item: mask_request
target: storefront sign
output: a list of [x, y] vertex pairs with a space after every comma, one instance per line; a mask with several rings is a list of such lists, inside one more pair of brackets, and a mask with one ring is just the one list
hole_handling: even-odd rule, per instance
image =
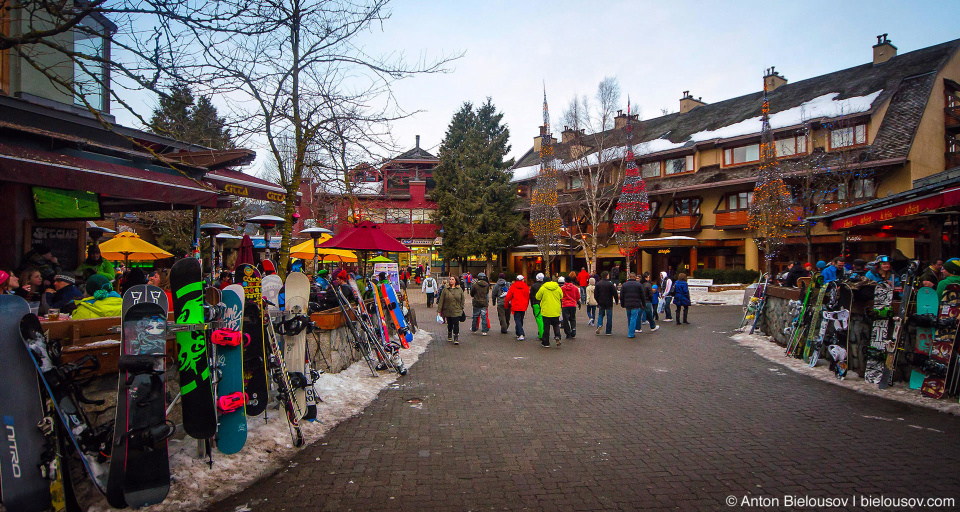
[[870, 224], [876, 222], [885, 222], [893, 220], [899, 217], [909, 216], [936, 209], [955, 205], [960, 197], [960, 189], [955, 189], [948, 191], [942, 192], [934, 196], [919, 199], [893, 206], [854, 216], [839, 219], [832, 222], [831, 227], [838, 230], [847, 229], [857, 226]]
[[404, 238], [406, 239], [401, 239], [401, 243], [408, 246], [421, 246], [442, 245], [436, 243], [436, 240], [443, 240], [440, 238], [435, 239], [425, 238]]
[[687, 280], [688, 286], [698, 286], [707, 287], [713, 285], [713, 279], [697, 279], [691, 278]]

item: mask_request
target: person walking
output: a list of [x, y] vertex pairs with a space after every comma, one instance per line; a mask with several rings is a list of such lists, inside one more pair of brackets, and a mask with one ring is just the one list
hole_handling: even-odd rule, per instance
[[576, 316], [580, 300], [580, 288], [573, 282], [565, 282], [564, 278], [560, 277], [558, 281], [561, 286], [562, 294], [562, 324], [566, 339], [574, 339], [576, 336]]
[[530, 288], [530, 301], [531, 307], [538, 330], [537, 338], [541, 340], [544, 336], [544, 327], [541, 312], [540, 300], [536, 296], [538, 292], [543, 285], [544, 277], [544, 273], [538, 273], [535, 277], [535, 283]]
[[509, 311], [505, 305], [505, 299], [508, 292], [509, 286], [505, 279], [505, 273], [500, 273], [497, 281], [492, 290], [491, 295], [496, 305], [501, 334], [508, 334], [509, 325], [510, 321], [509, 316]]
[[668, 275], [667, 271], [660, 271], [660, 287], [661, 299], [662, 299], [658, 305], [658, 311], [664, 314], [664, 318], [668, 321], [672, 320], [672, 317], [670, 309], [671, 301], [673, 300], [674, 288], [673, 280]]
[[459, 339], [460, 323], [464, 317], [464, 309], [465, 297], [463, 289], [460, 287], [455, 277], [450, 276], [437, 301], [437, 312], [439, 316], [443, 317], [447, 325], [447, 341], [459, 346]]
[[582, 305], [586, 303], [586, 296], [587, 298], [586, 288], [589, 283], [590, 276], [585, 267], [582, 267], [581, 271], [577, 275], [577, 279], [580, 290], [580, 295], [581, 299], [578, 305]]
[[[654, 289], [654, 285], [650, 282], [650, 276], [649, 272], [645, 272], [640, 281], [643, 294], [643, 304], [642, 308], [643, 312], [643, 318], [648, 321], [652, 332], [658, 330], [659, 326], [655, 322], [653, 306], [656, 292]], [[641, 319], [641, 324], [644, 322]]]
[[[677, 277], [677, 282], [675, 283], [674, 304], [676, 308], [676, 324], [690, 324], [687, 320], [688, 313], [688, 309], [691, 304], [689, 289], [687, 283], [687, 277], [685, 273], [680, 273]], [[681, 307], [683, 314], [681, 323]]]
[[513, 314], [515, 327], [515, 333], [518, 341], [524, 341], [525, 335], [523, 324], [525, 313], [530, 300], [530, 287], [525, 283], [523, 275], [518, 275], [515, 280], [510, 286], [504, 301], [504, 307]]
[[610, 271], [609, 276], [610, 280], [614, 283], [618, 283], [620, 275], [620, 266], [618, 262]]
[[541, 339], [541, 346], [546, 347], [550, 347], [550, 331], [552, 326], [557, 347], [561, 346], [560, 329], [560, 318], [562, 311], [562, 303], [563, 293], [558, 283], [553, 281], [547, 281], [540, 288], [536, 294], [536, 298], [540, 303], [540, 313], [543, 319], [544, 327]]
[[593, 277], [589, 277], [588, 284], [585, 290], [586, 294], [587, 314], [589, 320], [588, 325], [592, 326], [596, 325], [597, 303], [595, 295], [596, 283], [596, 279]]
[[621, 306], [625, 308], [628, 321], [628, 327], [627, 332], [628, 338], [634, 338], [637, 331], [642, 333], [642, 324], [638, 325], [639, 316], [644, 304], [644, 294], [642, 286], [638, 279], [636, 274], [631, 272], [621, 289]]
[[423, 281], [421, 287], [422, 291], [426, 294], [427, 300], [427, 307], [430, 308], [433, 306], [434, 298], [438, 290], [437, 281], [429, 274]]
[[617, 288], [609, 278], [610, 272], [604, 271], [601, 275], [601, 280], [596, 286], [594, 293], [598, 309], [595, 334], [599, 335], [606, 316], [606, 321], [605, 334], [609, 336], [612, 335], [612, 320], [613, 304], [621, 302]]
[[489, 297], [490, 286], [485, 273], [480, 272], [470, 287], [470, 294], [472, 298], [473, 312], [471, 332], [474, 333], [480, 330], [483, 336], [487, 336], [489, 329], [489, 319], [488, 315]]

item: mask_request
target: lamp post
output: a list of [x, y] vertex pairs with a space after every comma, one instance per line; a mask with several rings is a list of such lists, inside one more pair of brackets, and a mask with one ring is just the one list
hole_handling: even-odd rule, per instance
[[264, 259], [269, 259], [270, 255], [270, 236], [269, 234], [270, 230], [285, 223], [285, 219], [281, 217], [272, 215], [260, 215], [246, 219], [245, 222], [259, 225], [264, 230], [265, 250], [265, 254]]
[[116, 231], [108, 228], [97, 226], [87, 226], [87, 232], [88, 236], [93, 244], [98, 244], [99, 239], [103, 237], [103, 235], [109, 233], [114, 235]]
[[[442, 260], [441, 275], [444, 275], [446, 273], [447, 261], [446, 253], [444, 251], [444, 254]], [[438, 233], [442, 239], [445, 233], [444, 226], [443, 228], [442, 222], [439, 230]]]
[[314, 255], [314, 277], [316, 277], [318, 266], [318, 255], [317, 244], [319, 239], [326, 234], [332, 234], [331, 230], [324, 228], [309, 228], [300, 231], [301, 234], [308, 234], [313, 239]]
[[207, 223], [200, 225], [200, 231], [210, 236], [211, 246], [210, 275], [209, 283], [212, 284], [216, 278], [215, 276], [216, 268], [216, 237], [220, 234], [226, 231], [230, 231], [234, 228], [218, 223]]

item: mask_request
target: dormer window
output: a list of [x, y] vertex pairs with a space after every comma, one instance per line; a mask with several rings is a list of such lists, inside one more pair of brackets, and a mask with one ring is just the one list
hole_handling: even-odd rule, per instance
[[692, 172], [694, 169], [694, 158], [692, 154], [687, 156], [664, 161], [664, 167], [665, 175], [677, 174], [687, 172]]
[[830, 131], [830, 149], [833, 150], [862, 145], [866, 144], [866, 124], [858, 124], [860, 125], [846, 127], [835, 129]]
[[776, 157], [787, 157], [805, 154], [806, 152], [806, 135], [798, 135], [792, 137], [781, 139], [777, 139], [775, 142]]

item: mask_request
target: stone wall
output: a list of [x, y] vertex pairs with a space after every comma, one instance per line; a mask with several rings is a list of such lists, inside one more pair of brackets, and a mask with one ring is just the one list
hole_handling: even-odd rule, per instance
[[308, 355], [313, 359], [314, 367], [330, 373], [339, 373], [355, 362], [361, 360], [362, 356], [354, 347], [351, 334], [348, 327], [344, 326], [331, 330], [315, 330], [313, 335], [308, 335], [307, 340]]

